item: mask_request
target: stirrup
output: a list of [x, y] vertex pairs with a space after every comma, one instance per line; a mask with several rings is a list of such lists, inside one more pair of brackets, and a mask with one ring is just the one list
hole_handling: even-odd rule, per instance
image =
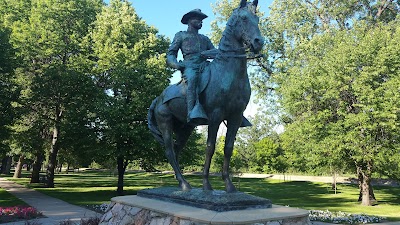
[[200, 125], [207, 125], [208, 123], [208, 118], [201, 104], [196, 104], [192, 110], [188, 113], [188, 123], [195, 126]]

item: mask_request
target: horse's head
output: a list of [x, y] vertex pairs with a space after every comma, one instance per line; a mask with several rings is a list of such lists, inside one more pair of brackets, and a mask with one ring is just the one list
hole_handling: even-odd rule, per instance
[[259, 24], [259, 18], [256, 14], [256, 9], [258, 4], [258, 0], [254, 0], [253, 2], [247, 2], [247, 0], [242, 0], [239, 7], [236, 9], [234, 11], [227, 23], [227, 28], [229, 27], [231, 33], [239, 43], [241, 43], [250, 48], [252, 52], [257, 53], [261, 50], [264, 44], [264, 39], [261, 34], [258, 24]]

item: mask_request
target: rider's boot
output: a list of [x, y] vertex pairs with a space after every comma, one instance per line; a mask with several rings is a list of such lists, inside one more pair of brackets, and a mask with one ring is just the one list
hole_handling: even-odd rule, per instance
[[195, 91], [191, 90], [192, 89], [188, 87], [186, 99], [187, 97], [187, 113], [188, 111], [187, 118], [187, 122], [192, 125], [195, 126], [200, 125], [204, 125], [208, 124], [208, 118], [203, 108], [199, 102], [196, 94]]

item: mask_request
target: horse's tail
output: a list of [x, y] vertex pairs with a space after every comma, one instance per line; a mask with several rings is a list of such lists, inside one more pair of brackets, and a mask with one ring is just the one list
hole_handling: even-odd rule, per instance
[[154, 111], [155, 108], [158, 101], [159, 97], [156, 97], [152, 102], [151, 106], [149, 107], [148, 116], [148, 127], [155, 138], [161, 145], [165, 145], [164, 142], [162, 135], [159, 129], [155, 118]]

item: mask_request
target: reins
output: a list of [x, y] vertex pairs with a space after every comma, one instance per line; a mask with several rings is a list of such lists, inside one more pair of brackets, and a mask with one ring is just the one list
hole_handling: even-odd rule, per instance
[[220, 56], [228, 58], [241, 58], [252, 59], [263, 58], [264, 56], [264, 54], [253, 54], [255, 53], [251, 54], [247, 55], [249, 54], [220, 54]]
[[[226, 50], [220, 50], [220, 53], [217, 54], [217, 58], [219, 56], [229, 58], [240, 58], [253, 59], [260, 58], [264, 57], [264, 54], [256, 54], [252, 53], [248, 54], [245, 53], [245, 54], [242, 53], [234, 54], [242, 50], [246, 50], [248, 48], [244, 47], [242, 47], [237, 49], [225, 51]], [[234, 52], [232, 53], [225, 53], [227, 52]]]

